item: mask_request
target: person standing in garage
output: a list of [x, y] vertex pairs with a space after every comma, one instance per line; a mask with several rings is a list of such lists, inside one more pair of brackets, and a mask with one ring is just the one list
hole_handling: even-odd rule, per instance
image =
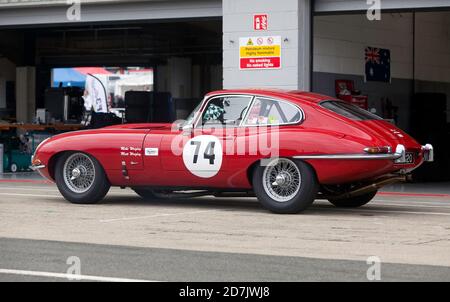
[[86, 126], [91, 124], [93, 113], [108, 113], [107, 96], [106, 90], [102, 82], [96, 77], [89, 73], [86, 78], [85, 88], [83, 97], [84, 101], [85, 112], [83, 117], [83, 121], [82, 123]]
[[84, 94], [83, 98], [84, 100], [84, 104], [86, 111], [93, 111], [99, 113], [108, 113], [107, 99], [107, 95], [106, 90], [103, 84], [99, 79], [89, 73], [86, 78], [86, 82]]

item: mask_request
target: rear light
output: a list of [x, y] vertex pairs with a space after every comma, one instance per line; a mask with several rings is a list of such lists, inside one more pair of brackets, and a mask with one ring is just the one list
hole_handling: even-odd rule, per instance
[[364, 149], [364, 153], [365, 152], [369, 154], [387, 154], [391, 153], [391, 147], [387, 146], [383, 146], [385, 147], [369, 147]]

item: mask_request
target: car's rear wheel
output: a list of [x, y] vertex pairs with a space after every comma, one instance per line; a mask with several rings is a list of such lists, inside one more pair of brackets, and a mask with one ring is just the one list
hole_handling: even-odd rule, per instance
[[368, 203], [376, 196], [377, 192], [378, 191], [373, 191], [365, 194], [352, 197], [343, 199], [335, 199], [329, 198], [329, 202], [333, 204], [333, 205], [337, 207], [350, 208], [355, 208], [360, 207]]
[[105, 197], [110, 188], [110, 184], [107, 178], [103, 168], [97, 160], [87, 154], [80, 152], [68, 152], [59, 157], [55, 166], [55, 181], [60, 192], [69, 202], [77, 204], [92, 204], [97, 203]]
[[267, 166], [258, 166], [253, 173], [253, 188], [258, 199], [265, 208], [273, 212], [283, 214], [292, 214], [300, 212], [304, 210], [311, 205], [315, 198], [318, 190], [318, 184], [315, 172], [311, 166], [304, 162], [300, 161], [296, 161], [286, 158], [273, 159]]

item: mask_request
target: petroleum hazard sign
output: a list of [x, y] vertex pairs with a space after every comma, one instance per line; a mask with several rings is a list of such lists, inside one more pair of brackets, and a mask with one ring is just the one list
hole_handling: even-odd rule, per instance
[[246, 37], [240, 38], [239, 56], [240, 58], [240, 69], [276, 69], [281, 68], [281, 36], [267, 36], [265, 37]]

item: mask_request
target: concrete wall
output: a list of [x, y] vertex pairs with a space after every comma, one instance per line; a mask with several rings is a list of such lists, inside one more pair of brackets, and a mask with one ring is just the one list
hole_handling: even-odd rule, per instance
[[[314, 20], [314, 71], [342, 74], [364, 75], [364, 50], [366, 46], [372, 46], [391, 49], [391, 72], [393, 78], [413, 79], [413, 20], [412, 13], [393, 13], [391, 14], [382, 14], [382, 21], [368, 21], [364, 15], [316, 16]], [[419, 80], [442, 82], [450, 82], [450, 12], [422, 12], [416, 14], [415, 53], [415, 70], [414, 77]]]
[[[369, 106], [381, 113], [381, 99], [388, 97], [399, 109], [399, 126], [408, 130], [410, 102], [415, 88], [415, 92], [441, 92], [447, 94], [448, 106], [450, 110], [450, 12], [434, 12], [428, 13], [416, 13], [416, 20], [415, 47], [413, 33], [413, 13], [383, 13], [381, 21], [368, 21], [364, 15], [318, 16], [314, 17], [314, 65], [313, 90], [319, 92], [334, 95], [334, 79], [350, 79], [354, 80], [358, 89], [369, 96]], [[364, 83], [364, 68], [365, 64], [364, 49], [368, 46], [387, 48], [391, 50], [391, 69], [392, 83], [372, 82]], [[415, 48], [415, 71], [413, 67], [413, 52]], [[447, 119], [450, 121], [450, 111]]]
[[16, 71], [15, 69], [16, 67], [12, 62], [5, 58], [0, 58], [0, 109], [5, 108], [6, 108], [6, 82], [9, 81], [15, 81]]
[[[75, 23], [90, 22], [125, 21], [136, 20], [156, 20], [186, 18], [219, 17], [222, 15], [222, 5], [221, 0], [152, 0], [136, 1], [122, 0], [120, 1], [92, 1], [88, 4], [85, 3], [81, 5], [81, 20], [75, 22]], [[75, 21], [67, 19], [67, 13], [69, 6], [66, 1], [59, 1], [54, 5], [44, 5], [36, 4], [37, 1], [33, 1], [32, 5], [15, 5], [8, 8], [0, 9], [0, 26], [30, 25], [45, 24], [73, 23]]]
[[415, 43], [416, 49], [416, 70], [415, 75], [416, 79], [420, 80], [436, 82], [445, 82], [450, 83], [450, 12], [435, 12], [431, 13], [416, 13], [416, 39]]
[[36, 102], [35, 97], [35, 88], [36, 76], [35, 67], [18, 67], [16, 70], [16, 117], [18, 122], [23, 122], [27, 123], [32, 122], [35, 115]]
[[[367, 1], [361, 0], [315, 0], [315, 10], [322, 13], [326, 12], [353, 11], [365, 11], [370, 5], [367, 4]], [[447, 0], [382, 0], [381, 3], [382, 9], [392, 10], [393, 9], [410, 9], [445, 8], [450, 7], [450, 2]]]
[[[224, 88], [255, 87], [274, 87], [292, 89], [309, 89], [309, 71], [309, 47], [310, 13], [309, 0], [283, 0], [281, 5], [280, 1], [267, 0], [223, 0], [223, 66]], [[253, 36], [282, 36], [282, 68], [278, 70], [239, 70], [239, 38]], [[253, 15], [258, 13], [268, 13], [268, 31], [253, 31]]]
[[314, 19], [314, 71], [321, 72], [328, 72], [342, 74], [364, 75], [365, 65], [364, 49], [368, 46], [387, 48], [391, 50], [391, 70], [393, 78], [404, 78], [411, 79], [413, 68], [413, 28], [412, 13], [403, 13], [401, 14], [382, 14], [382, 21], [368, 21], [365, 15], [316, 16]]

